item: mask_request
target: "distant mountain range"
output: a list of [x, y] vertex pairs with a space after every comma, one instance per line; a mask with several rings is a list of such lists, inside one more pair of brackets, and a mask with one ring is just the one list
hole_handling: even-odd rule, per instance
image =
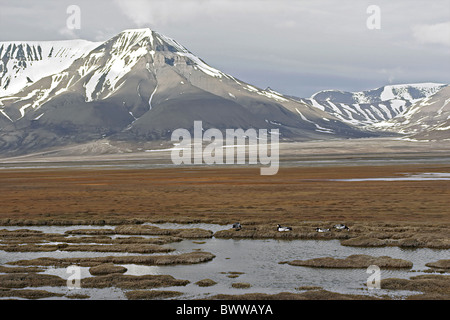
[[391, 119], [373, 125], [373, 130], [382, 130], [390, 132], [397, 132], [406, 135], [412, 139], [421, 140], [437, 140], [450, 139], [450, 86], [446, 86], [433, 95], [420, 99], [412, 104], [406, 111]]
[[376, 89], [359, 92], [347, 92], [335, 90], [321, 91], [306, 99], [291, 97], [297, 100], [311, 105], [334, 116], [342, 121], [368, 131], [400, 134], [415, 139], [431, 139], [435, 140], [450, 139], [449, 123], [450, 115], [450, 85], [434, 83], [419, 83], [415, 84], [389, 85]]
[[360, 127], [374, 124], [391, 119], [401, 114], [407, 110], [415, 103], [434, 94], [446, 86], [445, 84], [427, 83], [413, 84], [389, 85], [376, 89], [359, 92], [349, 92], [334, 90], [329, 90], [321, 91], [315, 94], [310, 98], [306, 99], [296, 98], [297, 100], [314, 106], [319, 109], [331, 114], [343, 121]]
[[[169, 140], [173, 130], [180, 128], [193, 130], [194, 121], [201, 120], [204, 128], [231, 129], [235, 128], [279, 129], [282, 140], [345, 139], [394, 134], [412, 134], [416, 137], [442, 137], [446, 135], [444, 118], [447, 113], [448, 86], [441, 84], [425, 84], [388, 86], [373, 90], [355, 93], [330, 90], [320, 92], [307, 99], [285, 96], [270, 89], [260, 89], [212, 67], [174, 40], [149, 29], [133, 29], [124, 31], [104, 42], [92, 42], [80, 40], [41, 42], [0, 42], [0, 156], [22, 154], [64, 146], [102, 140], [132, 143], [153, 140]], [[430, 114], [426, 130], [438, 129], [443, 135], [430, 134], [422, 136], [412, 124], [421, 112], [433, 112], [427, 103], [440, 106], [442, 125], [436, 127]], [[402, 116], [410, 122], [396, 122]]]

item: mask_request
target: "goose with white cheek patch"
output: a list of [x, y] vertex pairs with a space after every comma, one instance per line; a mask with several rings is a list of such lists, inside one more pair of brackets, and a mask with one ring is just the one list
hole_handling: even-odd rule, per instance
[[331, 230], [330, 229], [320, 228], [316, 228], [317, 233], [318, 232], [322, 232], [320, 233], [325, 232], [330, 232]]
[[337, 224], [333, 226], [335, 227], [334, 228], [338, 229], [339, 230], [345, 230], [349, 231], [349, 227], [343, 224]]
[[240, 223], [238, 222], [236, 223], [234, 223], [232, 227], [234, 229], [237, 231], [241, 230], [242, 227]]
[[280, 232], [292, 231], [292, 228], [291, 227], [287, 227], [281, 226], [279, 223], [277, 226], [277, 230]]

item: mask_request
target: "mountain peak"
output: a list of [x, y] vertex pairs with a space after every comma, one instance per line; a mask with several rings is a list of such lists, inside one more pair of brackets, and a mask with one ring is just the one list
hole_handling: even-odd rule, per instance
[[126, 48], [130, 49], [137, 45], [140, 47], [144, 47], [145, 45], [149, 45], [150, 50], [159, 51], [168, 50], [174, 53], [176, 52], [181, 53], [190, 53], [186, 48], [173, 39], [165, 36], [149, 28], [143, 28], [139, 29], [127, 29], [122, 31], [109, 40], [115, 43], [114, 47], [117, 47], [122, 49]]
[[154, 38], [154, 34], [152, 30], [148, 28], [144, 28], [142, 29], [127, 29], [119, 33], [112, 37], [109, 41], [115, 42], [117, 46], [124, 48], [130, 48], [136, 44], [142, 44], [143, 40], [149, 41], [153, 46]]
[[151, 29], [147, 28], [142, 28], [140, 29], [128, 29], [124, 30], [116, 35], [115, 37], [124, 37], [134, 39], [132, 38], [141, 39], [148, 37], [152, 42], [154, 33]]
[[144, 33], [151, 34], [153, 31], [149, 28], [137, 28], [133, 29], [126, 29], [119, 33]]

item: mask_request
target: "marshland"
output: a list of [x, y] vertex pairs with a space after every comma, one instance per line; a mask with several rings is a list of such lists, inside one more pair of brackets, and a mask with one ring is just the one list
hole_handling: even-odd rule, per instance
[[[369, 181], [347, 181], [348, 179], [387, 178], [426, 173], [450, 173], [450, 166], [432, 163], [415, 164], [409, 163], [400, 165], [375, 165], [308, 167], [281, 167], [276, 176], [259, 176], [259, 168], [204, 167], [135, 169], [113, 168], [33, 168], [0, 170], [0, 196], [2, 203], [0, 214], [0, 298], [5, 299], [427, 299], [449, 299], [450, 222], [450, 181], [440, 178], [423, 181], [411, 180], [373, 179]], [[381, 270], [380, 289], [367, 287], [368, 265], [379, 265]], [[69, 266], [78, 266], [80, 270], [80, 289], [69, 289], [67, 282], [71, 274], [66, 272]], [[289, 226], [293, 229], [287, 232], [277, 232], [277, 224]], [[332, 226], [343, 223], [350, 230], [338, 230]], [[239, 231], [232, 228], [234, 222], [240, 222], [242, 227]], [[317, 227], [331, 229], [327, 232], [316, 232]]]

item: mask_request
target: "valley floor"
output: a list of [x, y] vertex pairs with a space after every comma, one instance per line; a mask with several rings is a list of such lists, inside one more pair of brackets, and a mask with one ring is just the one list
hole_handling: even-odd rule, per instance
[[[339, 146], [349, 141], [299, 143], [283, 146], [279, 173], [271, 176], [260, 176], [259, 166], [245, 167], [224, 166], [176, 167], [161, 163], [165, 151], [148, 153], [151, 157], [144, 159], [125, 159], [126, 155], [106, 163], [94, 157], [82, 162], [29, 159], [2, 161], [0, 172], [0, 225], [26, 229], [26, 226], [79, 226], [83, 225], [138, 226], [143, 223], [207, 223], [225, 225], [239, 221], [250, 228], [239, 233], [227, 231], [216, 232], [216, 238], [280, 239], [281, 235], [273, 230], [277, 224], [293, 226], [294, 231], [283, 238], [287, 240], [312, 239], [340, 239], [342, 245], [360, 247], [397, 246], [403, 248], [430, 248], [446, 255], [450, 246], [449, 232], [450, 224], [450, 154], [445, 143], [428, 150], [430, 146], [423, 142], [409, 144], [403, 142], [403, 149], [394, 146], [398, 143], [376, 145], [361, 140], [352, 145], [353, 149], [344, 153]], [[350, 225], [351, 233], [336, 232], [321, 234], [314, 232], [314, 226], [332, 226], [335, 222]], [[344, 296], [329, 296], [327, 291], [323, 296], [303, 295], [297, 298], [318, 299], [322, 298], [339, 299]], [[430, 289], [431, 298], [448, 298], [448, 288], [436, 295], [434, 289]], [[441, 280], [431, 277], [421, 281], [437, 281], [442, 284], [448, 283], [448, 275]], [[448, 273], [448, 259], [441, 262], [441, 272]], [[134, 234], [139, 234], [144, 229], [130, 227]], [[31, 247], [27, 250], [43, 250], [42, 247]], [[4, 230], [4, 237], [14, 236]], [[20, 241], [21, 235], [13, 241]]]
[[275, 176], [260, 176], [259, 168], [195, 167], [148, 169], [72, 168], [6, 169], [0, 170], [0, 219], [48, 220], [92, 220], [125, 219], [161, 220], [179, 222], [200, 221], [218, 223], [230, 223], [236, 220], [246, 220], [258, 223], [293, 223], [301, 221], [322, 220], [402, 222], [413, 223], [450, 223], [450, 180], [396, 180], [391, 178], [424, 173], [450, 174], [450, 164], [420, 164], [336, 166], [281, 167]]

